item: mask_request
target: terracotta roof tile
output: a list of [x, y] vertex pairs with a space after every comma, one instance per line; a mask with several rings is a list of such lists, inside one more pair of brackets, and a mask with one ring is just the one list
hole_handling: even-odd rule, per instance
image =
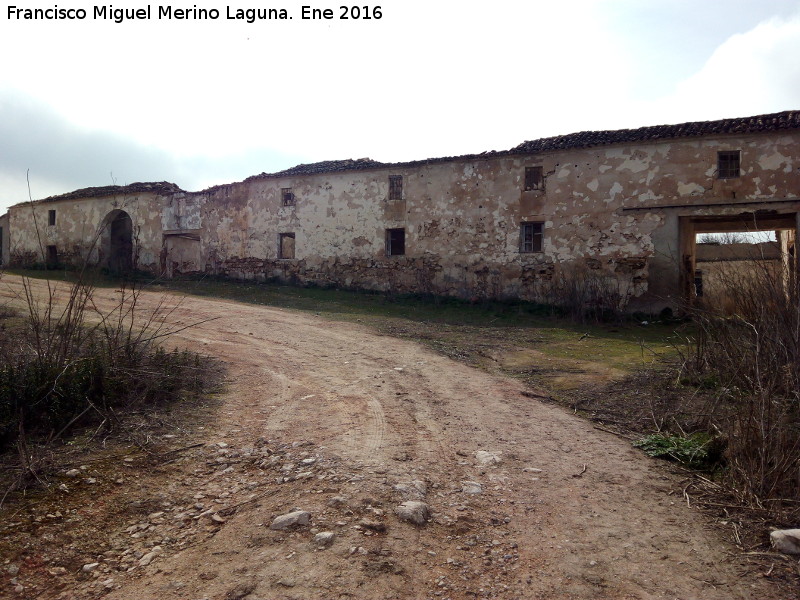
[[138, 193], [151, 193], [160, 195], [164, 195], [184, 191], [174, 183], [166, 182], [138, 182], [123, 186], [114, 185], [99, 187], [93, 187], [76, 190], [68, 193], [49, 197], [39, 201], [42, 202], [49, 202], [53, 201], [95, 197], [105, 197]]
[[359, 170], [379, 167], [390, 166], [390, 164], [384, 163], [367, 158], [351, 159], [324, 161], [315, 163], [303, 164], [274, 173], [263, 173], [254, 176], [248, 177], [245, 181], [264, 178], [272, 178], [288, 176], [297, 176], [308, 175], [331, 172], [336, 172], [352, 170]]
[[[746, 117], [667, 125], [660, 125], [629, 129], [580, 132], [523, 142], [510, 150], [486, 152], [456, 156], [433, 158], [405, 162], [385, 163], [366, 158], [325, 161], [300, 165], [274, 173], [263, 173], [249, 177], [245, 181], [292, 176], [299, 176], [359, 170], [411, 168], [424, 165], [516, 155], [522, 155], [577, 148], [585, 148], [623, 143], [732, 134], [748, 134], [772, 131], [800, 129], [800, 111], [784, 111], [784, 112]], [[184, 191], [176, 185], [168, 182], [136, 183], [125, 186], [112, 186], [88, 188], [46, 198], [41, 202], [148, 192], [163, 195]], [[198, 193], [204, 193], [236, 184], [232, 183], [215, 186]]]
[[515, 154], [539, 153], [548, 151], [590, 147], [621, 143], [666, 139], [699, 137], [713, 135], [736, 134], [747, 134], [786, 129], [800, 129], [800, 111], [786, 111], [784, 112], [741, 118], [733, 118], [700, 122], [691, 122], [673, 125], [662, 125], [643, 127], [635, 129], [625, 129], [605, 131], [587, 131], [523, 142], [510, 151]]
[[672, 125], [660, 125], [629, 129], [597, 131], [587, 131], [523, 142], [510, 150], [500, 151], [488, 151], [480, 153], [393, 163], [384, 163], [366, 158], [326, 161], [296, 166], [276, 173], [264, 173], [250, 177], [245, 181], [296, 175], [307, 175], [354, 170], [366, 170], [380, 168], [406, 168], [462, 160], [467, 160], [524, 154], [534, 154], [551, 151], [591, 147], [623, 143], [729, 134], [744, 134], [785, 129], [800, 129], [800, 111], [785, 111], [785, 112], [741, 118], [732, 118], [713, 121], [694, 122]]

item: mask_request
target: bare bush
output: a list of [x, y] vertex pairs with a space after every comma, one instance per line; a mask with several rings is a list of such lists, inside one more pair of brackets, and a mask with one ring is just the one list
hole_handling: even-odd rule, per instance
[[[106, 223], [99, 227], [92, 240], [74, 274], [75, 282], [57, 284], [48, 279], [42, 285], [24, 277], [19, 302], [25, 313], [22, 325], [0, 340], [0, 451], [16, 446], [22, 474], [17, 485], [37, 475], [38, 463], [32, 439], [42, 447], [59, 438], [75, 426], [91, 421], [100, 422], [98, 430], [118, 422], [117, 411], [199, 393], [208, 383], [208, 370], [198, 355], [185, 351], [168, 352], [159, 345], [161, 339], [177, 331], [166, 326], [170, 314], [177, 306], [168, 306], [162, 301], [154, 309], [142, 310], [140, 304], [141, 293], [135, 281], [121, 280], [115, 305], [103, 311], [97, 304], [88, 261], [107, 227]], [[131, 274], [135, 275], [138, 240], [134, 239]], [[36, 226], [41, 256], [45, 256], [43, 242]]]
[[0, 450], [16, 446], [23, 472], [33, 476], [36, 470], [35, 453], [30, 446], [31, 438], [46, 444], [59, 438], [76, 425], [93, 421], [109, 427], [116, 422], [118, 410], [195, 395], [203, 389], [207, 383], [200, 357], [194, 353], [164, 350], [157, 342], [174, 331], [166, 328], [164, 323], [175, 306], [160, 304], [153, 310], [140, 310], [138, 289], [123, 282], [117, 304], [110, 310], [102, 311], [94, 301], [94, 288], [81, 279], [72, 284], [55, 285], [49, 281], [40, 285], [27, 278], [23, 280], [22, 300], [27, 312], [21, 325], [0, 344]]
[[701, 244], [718, 245], [727, 245], [749, 243], [753, 242], [750, 236], [743, 232], [726, 232], [716, 234], [708, 233], [697, 236], [697, 243]]
[[685, 374], [696, 384], [717, 390], [718, 404], [710, 427], [722, 432], [727, 439], [727, 476], [741, 499], [760, 506], [767, 502], [774, 508], [796, 508], [800, 486], [800, 298], [796, 275], [764, 261], [741, 261], [720, 273], [717, 297], [706, 297], [690, 310], [697, 330], [686, 349], [684, 364]]
[[558, 307], [571, 318], [582, 322], [591, 321], [599, 322], [621, 320], [632, 293], [632, 285], [625, 278], [598, 268], [593, 268], [589, 265], [578, 262], [559, 266], [552, 278], [541, 290], [537, 300], [545, 304]]

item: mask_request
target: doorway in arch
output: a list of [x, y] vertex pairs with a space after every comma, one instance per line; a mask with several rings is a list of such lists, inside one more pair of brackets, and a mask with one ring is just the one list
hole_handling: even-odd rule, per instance
[[134, 252], [132, 219], [129, 214], [122, 210], [113, 210], [105, 217], [102, 235], [102, 255], [106, 259], [102, 261], [109, 271], [114, 274], [123, 274], [132, 270], [134, 265], [133, 256]]

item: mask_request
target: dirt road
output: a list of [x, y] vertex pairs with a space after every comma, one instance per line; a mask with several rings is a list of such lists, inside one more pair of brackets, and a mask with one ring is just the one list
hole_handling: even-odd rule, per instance
[[[731, 550], [706, 517], [687, 505], [668, 470], [616, 437], [567, 412], [524, 395], [521, 384], [460, 365], [411, 343], [307, 314], [188, 296], [170, 317], [176, 325], [206, 321], [178, 334], [177, 344], [222, 358], [228, 366], [228, 382], [213, 424], [184, 439], [203, 445], [181, 454], [168, 473], [158, 470], [127, 480], [112, 493], [133, 502], [146, 488], [154, 499], [138, 518], [118, 523], [108, 531], [108, 551], [97, 557], [99, 564], [69, 583], [37, 597], [134, 599], [421, 598], [532, 598], [719, 599], [772, 597], [768, 582], [737, 575]], [[428, 503], [433, 518], [421, 527], [398, 519], [393, 509], [409, 498]], [[294, 530], [270, 530], [274, 517], [297, 509], [311, 513], [311, 523]], [[98, 303], [110, 307], [119, 294], [103, 289], [95, 291]], [[335, 532], [331, 545], [313, 542], [316, 532]], [[139, 299], [142, 307], [154, 306], [162, 296], [146, 293]], [[2, 295], [19, 286], [19, 279], [5, 276]]]

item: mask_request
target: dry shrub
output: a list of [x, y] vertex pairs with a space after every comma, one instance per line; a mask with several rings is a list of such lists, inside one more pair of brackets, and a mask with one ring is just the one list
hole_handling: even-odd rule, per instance
[[33, 446], [45, 444], [59, 438], [74, 426], [94, 421], [109, 426], [118, 421], [117, 411], [197, 394], [207, 385], [206, 369], [199, 356], [188, 352], [168, 352], [159, 345], [160, 340], [174, 332], [164, 326], [166, 319], [176, 307], [160, 304], [153, 310], [142, 310], [139, 305], [140, 290], [123, 282], [116, 305], [110, 310], [103, 311], [94, 303], [94, 288], [82, 278], [74, 283], [57, 285], [47, 281], [43, 293], [30, 279], [23, 279], [22, 301], [26, 312], [22, 323], [12, 332], [6, 332], [0, 346], [0, 451], [16, 447], [22, 472], [30, 478], [36, 475], [36, 452]]
[[723, 433], [727, 440], [727, 475], [733, 488], [745, 502], [777, 509], [796, 509], [800, 494], [800, 300], [796, 275], [764, 261], [754, 260], [720, 272], [717, 297], [706, 297], [690, 310], [697, 329], [685, 356], [684, 367], [692, 382], [717, 390], [720, 403], [709, 426]]
[[576, 262], [560, 265], [549, 282], [541, 288], [538, 301], [544, 304], [559, 307], [569, 318], [583, 322], [591, 321], [598, 322], [618, 321], [624, 318], [624, 311], [631, 297], [632, 287], [627, 279], [599, 268], [594, 268], [582, 263]]

